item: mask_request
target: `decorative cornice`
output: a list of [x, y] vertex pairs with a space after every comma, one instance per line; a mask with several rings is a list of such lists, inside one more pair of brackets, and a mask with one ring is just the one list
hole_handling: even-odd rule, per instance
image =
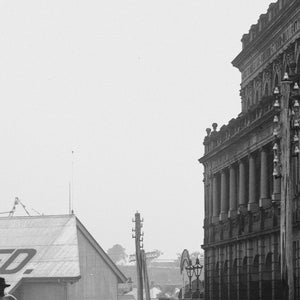
[[[291, 14], [296, 11], [296, 8], [300, 5], [300, 1], [296, 0], [280, 0], [275, 3], [271, 3], [268, 10], [267, 14], [261, 15], [259, 20], [257, 24], [251, 26], [250, 30], [248, 34], [244, 34], [242, 39], [243, 45], [243, 49], [236, 57], [232, 62], [233, 66], [234, 66], [241, 70], [241, 67], [247, 58], [248, 59], [258, 49], [262, 49], [266, 44], [266, 42], [270, 42], [271, 35], [274, 43], [274, 33], [278, 28], [282, 28], [284, 23], [291, 20]], [[262, 21], [266, 19], [266, 22]], [[265, 24], [264, 26], [261, 24]]]
[[210, 135], [205, 137], [205, 141], [206, 149], [205, 153], [203, 157], [199, 159], [199, 163], [205, 163], [209, 159], [218, 153], [226, 148], [231, 146], [235, 140], [239, 139], [250, 131], [257, 127], [261, 122], [265, 122], [267, 115], [273, 116], [274, 112], [273, 103], [274, 100], [272, 95], [268, 97], [264, 97], [262, 101], [246, 113], [245, 114], [241, 114], [235, 119], [231, 119], [228, 124], [221, 127], [219, 131], [213, 131]]

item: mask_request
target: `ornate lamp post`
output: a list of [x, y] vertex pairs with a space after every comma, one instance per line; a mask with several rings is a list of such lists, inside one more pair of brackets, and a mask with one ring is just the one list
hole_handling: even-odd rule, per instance
[[0, 298], [1, 299], [11, 299], [16, 300], [18, 299], [14, 296], [10, 294], [6, 294], [3, 298]]
[[199, 297], [199, 278], [201, 274], [203, 267], [200, 263], [199, 258], [196, 258], [196, 262], [194, 266], [193, 267], [194, 272], [197, 280], [197, 297]]
[[189, 279], [189, 292], [191, 299], [192, 297], [192, 280], [194, 268], [192, 264], [192, 260], [190, 259], [189, 258], [189, 262], [188, 264], [185, 268], [187, 273], [187, 275]]

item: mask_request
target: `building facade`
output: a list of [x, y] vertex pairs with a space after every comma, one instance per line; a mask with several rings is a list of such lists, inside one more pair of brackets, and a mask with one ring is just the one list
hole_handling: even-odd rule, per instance
[[[205, 211], [204, 230], [205, 234], [203, 248], [205, 252], [205, 299], [215, 300], [254, 299], [283, 299], [287, 293], [282, 270], [282, 228], [283, 224], [282, 211], [285, 201], [290, 201], [293, 208], [292, 215], [292, 230], [293, 288], [295, 299], [300, 299], [300, 205], [298, 197], [300, 191], [299, 170], [299, 160], [297, 154], [291, 158], [293, 174], [286, 174], [286, 176], [293, 176], [294, 192], [292, 199], [283, 199], [282, 185], [283, 179], [275, 168], [281, 155], [274, 154], [274, 148], [280, 147], [282, 136], [274, 130], [277, 113], [273, 91], [277, 86], [281, 92], [283, 75], [287, 73], [293, 76], [293, 81], [299, 83], [300, 67], [300, 0], [280, 0], [270, 5], [268, 11], [260, 16], [257, 24], [251, 26], [250, 31], [242, 37], [242, 51], [231, 63], [240, 70], [242, 77], [240, 94], [242, 106], [240, 114], [218, 130], [215, 122], [212, 129], [208, 128], [204, 143], [205, 150], [204, 155], [199, 161], [204, 165]], [[277, 133], [279, 139], [274, 143]]]

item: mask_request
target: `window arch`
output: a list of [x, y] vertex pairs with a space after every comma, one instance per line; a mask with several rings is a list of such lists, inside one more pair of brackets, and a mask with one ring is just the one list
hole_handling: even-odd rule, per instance
[[223, 273], [222, 271], [221, 286], [221, 291], [222, 299], [227, 300], [228, 300], [228, 282], [229, 266], [229, 262], [227, 259], [224, 264]]
[[274, 84], [274, 88], [279, 86], [279, 80], [278, 73], [276, 73], [275, 78]]
[[258, 90], [256, 90], [255, 97], [255, 103], [257, 104], [259, 101], [259, 94]]
[[253, 260], [253, 262], [250, 268], [250, 299], [259, 299], [259, 255], [256, 255]]
[[283, 297], [283, 292], [282, 294], [283, 287], [282, 289], [281, 274], [281, 257], [279, 254], [277, 261], [274, 261], [274, 269], [275, 275], [274, 273], [275, 287], [275, 295], [277, 295], [278, 299], [282, 299]]
[[251, 105], [251, 99], [249, 96], [247, 99], [247, 107], [249, 108]]
[[234, 259], [232, 266], [231, 276], [230, 285], [230, 299], [237, 299], [237, 267], [237, 259]]
[[219, 277], [219, 273], [220, 269], [219, 262], [217, 262], [215, 267], [213, 279], [213, 299], [219, 299], [219, 282], [220, 278]]
[[265, 83], [264, 92], [264, 96], [268, 96], [269, 94], [269, 87], [268, 82]]
[[240, 271], [239, 278], [239, 280], [240, 284], [239, 289], [240, 300], [246, 300], [247, 298], [247, 257], [244, 257]]
[[269, 252], [266, 257], [265, 263], [264, 263], [263, 268], [263, 272], [262, 292], [262, 299], [267, 300], [272, 300], [272, 253]]

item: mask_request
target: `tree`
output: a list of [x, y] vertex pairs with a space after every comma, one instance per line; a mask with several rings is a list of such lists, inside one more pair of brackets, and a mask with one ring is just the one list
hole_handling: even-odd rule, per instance
[[113, 247], [107, 250], [107, 253], [114, 263], [118, 264], [119, 263], [126, 260], [127, 256], [128, 256], [125, 251], [125, 248], [123, 247], [119, 244], [115, 244]]

